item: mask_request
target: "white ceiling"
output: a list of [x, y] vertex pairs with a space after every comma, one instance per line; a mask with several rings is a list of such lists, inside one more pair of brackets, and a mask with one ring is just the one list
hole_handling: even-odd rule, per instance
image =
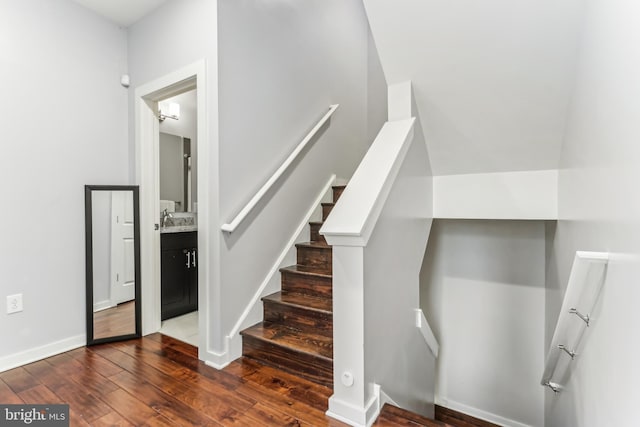
[[168, 0], [74, 0], [74, 1], [123, 27], [127, 27], [133, 24], [166, 2]]
[[388, 84], [411, 80], [434, 174], [441, 175], [553, 169], [558, 167], [569, 99], [573, 86], [573, 76], [581, 17], [582, 0], [399, 0], [364, 0], [376, 45]]

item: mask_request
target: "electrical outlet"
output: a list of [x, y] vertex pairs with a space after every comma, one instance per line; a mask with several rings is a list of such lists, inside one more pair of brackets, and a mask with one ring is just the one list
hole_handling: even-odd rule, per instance
[[23, 295], [21, 294], [17, 294], [13, 295], [7, 296], [7, 314], [10, 314], [19, 312], [23, 311]]

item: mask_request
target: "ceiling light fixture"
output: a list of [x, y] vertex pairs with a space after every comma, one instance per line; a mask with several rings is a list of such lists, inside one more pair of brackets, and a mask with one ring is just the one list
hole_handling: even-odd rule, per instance
[[159, 112], [159, 121], [163, 121], [167, 118], [173, 119], [175, 120], [179, 120], [180, 114], [180, 104], [176, 103], [170, 103], [168, 104], [160, 104], [158, 114]]

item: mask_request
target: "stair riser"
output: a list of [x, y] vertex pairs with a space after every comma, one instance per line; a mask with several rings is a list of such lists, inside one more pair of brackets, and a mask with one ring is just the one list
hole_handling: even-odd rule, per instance
[[333, 204], [322, 204], [322, 220], [325, 221], [327, 221], [326, 220], [334, 206]]
[[314, 268], [319, 272], [325, 274], [331, 274], [332, 270], [332, 252], [331, 247], [303, 247], [297, 247], [297, 264]]
[[325, 386], [333, 387], [333, 363], [324, 359], [317, 358], [305, 353], [296, 352], [269, 342], [267, 342], [248, 336], [243, 336], [243, 355], [257, 360], [263, 363], [283, 370], [293, 374]]
[[329, 337], [333, 337], [332, 319], [332, 315], [328, 313], [321, 313], [311, 310], [279, 303], [272, 301], [264, 301], [264, 321], [275, 323], [301, 330], [300, 331], [314, 333]]
[[336, 186], [338, 187], [333, 187], [333, 202], [336, 203], [343, 192], [345, 188], [344, 186]]
[[331, 298], [332, 296], [332, 281], [330, 277], [324, 278], [325, 277], [309, 276], [292, 273], [282, 272], [282, 291], [287, 292], [301, 294], [306, 294], [312, 296]]
[[315, 241], [326, 243], [324, 236], [322, 236], [319, 232], [320, 229], [322, 225], [320, 224], [310, 224], [310, 233], [311, 241], [317, 242]]

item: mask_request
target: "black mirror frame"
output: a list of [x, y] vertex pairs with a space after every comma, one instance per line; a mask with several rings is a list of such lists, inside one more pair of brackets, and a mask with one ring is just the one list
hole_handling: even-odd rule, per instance
[[[141, 283], [140, 260], [140, 223], [139, 200], [139, 186], [119, 185], [85, 185], [85, 232], [86, 254], [86, 315], [87, 337], [87, 346], [130, 339], [141, 338]], [[134, 219], [134, 245], [135, 267], [135, 333], [131, 334], [110, 337], [94, 339], [93, 308], [93, 252], [92, 191], [132, 191], [133, 197]]]

